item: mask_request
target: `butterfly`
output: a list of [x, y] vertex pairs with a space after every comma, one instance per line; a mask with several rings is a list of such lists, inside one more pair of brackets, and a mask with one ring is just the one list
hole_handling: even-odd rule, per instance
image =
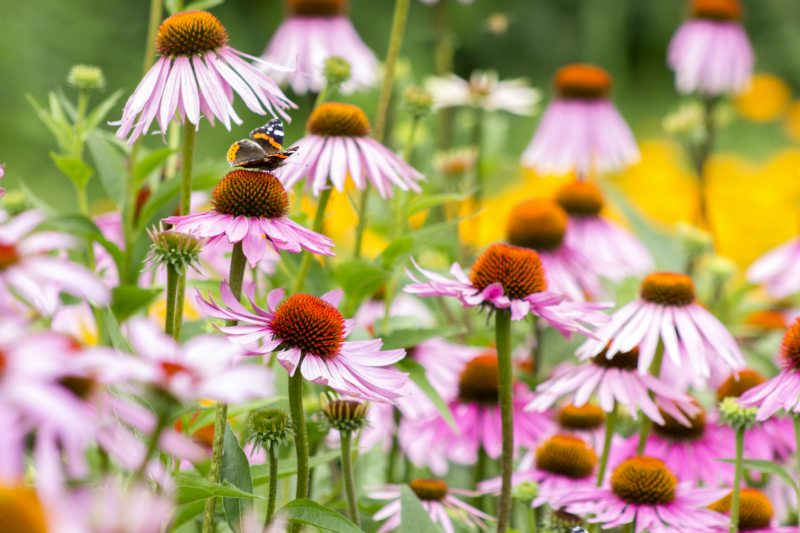
[[282, 123], [280, 119], [274, 118], [263, 127], [253, 130], [250, 134], [250, 139], [245, 139], [238, 141], [231, 146], [227, 154], [227, 160], [231, 166], [269, 171], [275, 170], [284, 164], [285, 160], [296, 152], [298, 148], [294, 147], [282, 151], [282, 145], [284, 138], [284, 132]]

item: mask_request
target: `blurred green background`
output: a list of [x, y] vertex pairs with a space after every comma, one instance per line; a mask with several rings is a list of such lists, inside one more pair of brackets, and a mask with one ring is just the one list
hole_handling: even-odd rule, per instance
[[[455, 72], [465, 78], [476, 68], [495, 68], [502, 78], [525, 77], [535, 86], [547, 89], [554, 70], [567, 62], [590, 61], [607, 68], [615, 78], [615, 100], [639, 139], [661, 136], [660, 118], [681, 101], [673, 89], [673, 78], [664, 61], [668, 40], [685, 15], [687, 5], [681, 0], [476, 0], [469, 6], [449, 0], [449, 18], [455, 46]], [[26, 92], [43, 103], [49, 91], [61, 85], [71, 99], [76, 95], [64, 82], [70, 67], [78, 63], [98, 65], [106, 72], [106, 93], [93, 96], [93, 104], [120, 87], [126, 92], [108, 120], [119, 119], [124, 102], [141, 78], [149, 5], [148, 0], [37, 0], [25, 2], [1, 1], [0, 13], [0, 162], [8, 163], [2, 185], [12, 189], [21, 180], [41, 198], [65, 211], [78, 209], [72, 185], [56, 168], [48, 155], [56, 143], [25, 98]], [[800, 87], [800, 2], [793, 0], [745, 0], [745, 25], [757, 54], [757, 70], [781, 76], [794, 89]], [[229, 32], [232, 47], [259, 56], [285, 13], [281, 0], [230, 0], [212, 10]], [[433, 71], [434, 8], [413, 0], [401, 57], [410, 61], [413, 77], [420, 82]], [[720, 139], [720, 148], [733, 150], [756, 160], [791, 142], [777, 123], [745, 123], [735, 122]], [[351, 0], [351, 17], [362, 38], [381, 59], [385, 56], [394, 3], [390, 0]], [[245, 123], [231, 132], [203, 121], [198, 138], [197, 163], [212, 159], [223, 161], [229, 145], [266, 120], [248, 111], [237, 96], [235, 107]], [[537, 118], [514, 118], [501, 145], [511, 162], [517, 158], [535, 130]], [[300, 105], [287, 132], [287, 144], [300, 136], [312, 101], [308, 98], [286, 93]], [[377, 91], [344, 99], [361, 104], [370, 116], [374, 113]], [[106, 196], [96, 176], [90, 185], [90, 202]], [[508, 22], [505, 32], [491, 31], [488, 20]], [[154, 149], [161, 145], [161, 136], [150, 136], [145, 143]]]

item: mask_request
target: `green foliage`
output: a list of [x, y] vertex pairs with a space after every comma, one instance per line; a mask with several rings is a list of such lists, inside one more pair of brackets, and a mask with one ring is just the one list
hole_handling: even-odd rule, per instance
[[138, 311], [149, 305], [162, 291], [162, 288], [144, 289], [134, 285], [122, 285], [112, 289], [112, 299], [111, 308], [119, 321], [123, 322]]
[[228, 483], [217, 484], [200, 477], [179, 475], [174, 477], [174, 481], [177, 488], [174, 493], [175, 501], [178, 505], [182, 505], [214, 497], [232, 498], [265, 499], [261, 496], [252, 494], [242, 490]]
[[424, 368], [417, 362], [407, 357], [395, 364], [398, 369], [409, 374], [409, 378], [418, 385], [435, 406], [444, 419], [453, 430], [457, 433], [459, 432], [449, 407], [446, 403], [432, 386], [428, 380]]
[[[221, 479], [226, 482], [249, 494], [253, 493], [253, 482], [248, 459], [231, 428], [230, 424], [226, 422], [221, 469]], [[252, 508], [252, 500], [248, 498], [237, 498], [223, 497], [223, 506], [226, 513], [228, 524], [235, 533], [242, 533], [242, 522], [248, 510]]]
[[337, 533], [360, 533], [361, 531], [357, 526], [340, 513], [313, 501], [309, 499], [298, 499], [287, 504], [276, 513], [278, 515], [286, 515], [290, 523], [315, 526], [319, 528]]
[[419, 499], [409, 486], [405, 484], [401, 486], [401, 523], [398, 529], [398, 533], [439, 533], [429, 514], [422, 505]]

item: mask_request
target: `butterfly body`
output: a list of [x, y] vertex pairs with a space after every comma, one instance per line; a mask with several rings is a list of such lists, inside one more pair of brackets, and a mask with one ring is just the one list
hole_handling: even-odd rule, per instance
[[231, 166], [236, 167], [257, 169], [267, 171], [272, 171], [283, 165], [286, 159], [297, 151], [297, 146], [282, 151], [282, 145], [284, 138], [283, 123], [277, 118], [269, 121], [265, 126], [253, 130], [250, 134], [250, 139], [245, 139], [238, 141], [231, 146], [227, 155], [227, 160]]

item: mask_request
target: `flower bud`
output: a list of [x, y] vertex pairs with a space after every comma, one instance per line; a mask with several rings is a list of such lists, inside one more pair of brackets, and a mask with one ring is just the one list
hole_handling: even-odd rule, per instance
[[152, 264], [145, 271], [154, 269], [160, 266], [170, 266], [180, 273], [185, 273], [190, 266], [199, 273], [197, 266], [199, 262], [199, 255], [206, 240], [197, 237], [172, 230], [164, 230], [162, 225], [157, 228], [147, 230], [152, 242], [150, 251], [145, 260]]
[[713, 236], [710, 234], [695, 226], [687, 223], [678, 223], [676, 227], [677, 233], [683, 247], [689, 257], [698, 257], [710, 251], [713, 246]]
[[432, 93], [425, 88], [414, 85], [410, 85], [406, 90], [404, 94], [404, 108], [410, 113], [414, 119], [420, 119], [430, 114], [433, 108], [434, 100]]
[[71, 86], [81, 90], [89, 91], [94, 90], [101, 90], [105, 88], [105, 80], [103, 72], [99, 67], [88, 65], [74, 65], [71, 69], [67, 77], [67, 83]]
[[290, 422], [289, 415], [279, 409], [265, 409], [253, 411], [250, 416], [249, 422], [250, 434], [247, 441], [254, 443], [252, 453], [256, 452], [262, 447], [270, 451], [273, 449], [273, 445], [277, 447], [286, 443], [289, 436], [293, 434], [293, 424]]
[[524, 502], [531, 502], [538, 496], [539, 490], [539, 484], [533, 481], [525, 481], [512, 488], [512, 497], [517, 500]]
[[756, 415], [758, 411], [758, 407], [746, 408], [742, 408], [739, 404], [738, 398], [730, 396], [723, 399], [719, 404], [719, 418], [720, 422], [729, 426], [735, 430], [744, 429], [746, 430], [752, 428], [756, 422]]
[[328, 393], [330, 394], [321, 396], [321, 406], [322, 412], [329, 425], [329, 426], [342, 432], [352, 432], [360, 430], [368, 424], [367, 417], [370, 406], [369, 402], [364, 401], [353, 398], [345, 398], [339, 395]]
[[348, 81], [351, 77], [351, 67], [350, 63], [341, 57], [331, 56], [325, 61], [324, 70], [324, 75], [329, 86], [338, 86]]

